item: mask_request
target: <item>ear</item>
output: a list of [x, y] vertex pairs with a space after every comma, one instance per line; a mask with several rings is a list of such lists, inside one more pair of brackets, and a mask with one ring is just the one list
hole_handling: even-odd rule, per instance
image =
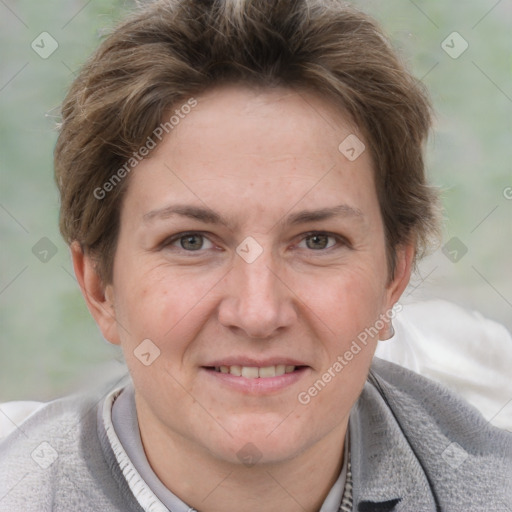
[[74, 271], [79, 285], [89, 310], [101, 331], [104, 338], [114, 344], [120, 344], [113, 298], [113, 286], [110, 284], [105, 287], [96, 269], [96, 265], [91, 256], [84, 253], [79, 243], [75, 241], [70, 245]]
[[[415, 247], [413, 243], [408, 243], [398, 247], [396, 251], [395, 266], [395, 270], [393, 278], [386, 287], [384, 305], [384, 311], [381, 311], [385, 318], [389, 318], [387, 314], [399, 300], [407, 286], [410, 280], [415, 252]], [[380, 334], [380, 339], [387, 339], [392, 333], [388, 323], [386, 321], [386, 325]]]

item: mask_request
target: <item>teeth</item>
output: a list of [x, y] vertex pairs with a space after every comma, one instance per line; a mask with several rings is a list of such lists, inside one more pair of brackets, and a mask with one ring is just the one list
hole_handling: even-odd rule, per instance
[[252, 379], [257, 378], [265, 378], [277, 376], [280, 376], [286, 373], [290, 373], [294, 371], [296, 367], [292, 365], [280, 365], [264, 367], [248, 367], [236, 365], [231, 366], [225, 366], [215, 367], [215, 371], [226, 374], [229, 373], [236, 376], [241, 376]]
[[231, 375], [241, 376], [242, 374], [242, 367], [237, 365], [235, 365], [230, 367], [229, 368], [229, 373], [233, 374]]
[[261, 378], [270, 377], [274, 377], [276, 374], [276, 367], [274, 366], [271, 366], [267, 367], [259, 368], [259, 377]]
[[259, 369], [256, 367], [242, 367], [242, 372], [241, 372], [243, 377], [248, 378], [254, 379], [259, 377]]

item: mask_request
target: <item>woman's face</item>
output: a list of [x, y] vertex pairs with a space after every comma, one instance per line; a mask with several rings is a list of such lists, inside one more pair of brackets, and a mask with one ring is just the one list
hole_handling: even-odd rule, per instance
[[365, 329], [383, 326], [378, 320], [396, 303], [408, 279], [411, 250], [399, 253], [397, 279], [388, 283], [384, 232], [373, 178], [370, 152], [353, 143], [362, 137], [343, 114], [313, 95], [280, 89], [256, 92], [246, 88], [224, 87], [206, 93], [163, 141], [132, 173], [122, 209], [120, 230], [112, 281], [105, 292], [112, 302], [116, 323], [106, 315], [99, 323], [108, 340], [121, 344], [135, 385], [141, 430], [151, 427], [224, 461], [238, 462], [245, 456], [264, 461], [287, 461], [345, 428], [348, 415], [364, 384], [376, 344], [376, 336], [355, 349], [353, 343]]

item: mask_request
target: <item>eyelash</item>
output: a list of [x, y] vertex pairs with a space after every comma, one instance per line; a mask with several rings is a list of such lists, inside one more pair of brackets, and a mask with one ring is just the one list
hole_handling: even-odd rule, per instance
[[[298, 244], [314, 236], [326, 236], [335, 240], [335, 245], [322, 249], [315, 250], [313, 249], [305, 249], [309, 252], [316, 253], [325, 253], [328, 251], [345, 247], [351, 248], [351, 244], [346, 238], [329, 232], [319, 231], [311, 231], [302, 234]], [[215, 245], [213, 241], [209, 238], [208, 233], [197, 231], [187, 232], [179, 233], [165, 240], [160, 244], [160, 248], [164, 249], [181, 240], [189, 236], [200, 236], [206, 239], [211, 243]], [[177, 247], [177, 250], [191, 254], [197, 253], [199, 255], [206, 249], [199, 249], [195, 251], [191, 250], [187, 250], [181, 247]]]

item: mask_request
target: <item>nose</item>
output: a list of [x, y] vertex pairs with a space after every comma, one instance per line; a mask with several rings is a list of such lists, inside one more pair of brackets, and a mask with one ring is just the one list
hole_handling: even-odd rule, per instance
[[294, 294], [285, 282], [285, 276], [280, 275], [270, 256], [262, 255], [255, 261], [249, 264], [241, 258], [237, 257], [233, 267], [227, 277], [227, 292], [220, 304], [218, 312], [219, 322], [226, 327], [241, 333], [250, 338], [267, 339], [273, 337], [277, 333], [292, 325], [297, 318], [296, 308], [294, 306]]

